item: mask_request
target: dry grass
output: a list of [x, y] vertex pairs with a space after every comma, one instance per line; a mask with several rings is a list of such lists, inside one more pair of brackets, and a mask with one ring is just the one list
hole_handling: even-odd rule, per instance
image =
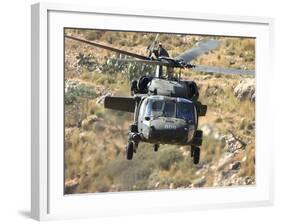
[[[75, 58], [79, 52], [94, 54], [101, 63], [111, 56], [110, 52], [78, 43], [67, 39], [66, 44], [66, 66], [65, 79], [71, 79], [88, 86], [94, 87], [98, 95], [93, 98], [87, 99], [79, 96], [74, 103], [65, 106], [65, 181], [76, 178], [80, 181], [73, 193], [100, 192], [130, 190], [161, 189], [184, 187], [188, 187], [192, 182], [206, 174], [207, 180], [206, 186], [213, 186], [215, 172], [209, 171], [205, 174], [196, 173], [201, 169], [193, 164], [188, 154], [189, 146], [181, 147], [170, 145], [161, 146], [159, 152], [155, 153], [150, 144], [141, 143], [138, 152], [132, 161], [126, 161], [124, 148], [127, 141], [128, 126], [132, 121], [132, 114], [115, 111], [105, 110], [102, 105], [96, 103], [96, 99], [104, 92], [110, 91], [117, 95], [130, 95], [130, 81], [122, 74], [105, 74], [84, 70], [78, 75], [75, 71]], [[195, 73], [184, 69], [182, 73], [183, 78], [195, 80], [200, 88], [200, 100], [208, 105], [208, 112], [206, 117], [200, 118], [200, 125], [210, 124], [215, 130], [222, 134], [228, 134], [228, 130], [232, 130], [238, 135], [243, 137], [248, 144], [246, 149], [232, 160], [243, 161], [238, 176], [255, 176], [255, 137], [254, 130], [248, 130], [247, 125], [255, 119], [255, 104], [248, 101], [240, 102], [233, 96], [233, 90], [242, 78], [238, 76], [213, 76], [204, 80], [205, 75]], [[250, 39], [215, 37], [223, 42], [221, 48], [199, 58], [194, 62], [209, 65], [254, 69], [255, 39]], [[74, 30], [66, 30], [68, 34], [78, 35], [87, 39], [113, 45], [116, 47], [144, 54], [148, 44], [155, 36], [154, 34], [125, 32], [101, 32]], [[207, 37], [198, 36], [170, 35], [166, 34], [159, 37], [169, 51], [171, 55], [177, 55], [193, 45], [197, 41]], [[201, 164], [216, 164], [225, 152], [224, 145], [218, 140], [210, 136], [204, 136], [201, 158]], [[93, 115], [97, 116], [98, 120], [87, 126], [82, 126], [82, 121]], [[213, 94], [214, 88], [218, 90]]]

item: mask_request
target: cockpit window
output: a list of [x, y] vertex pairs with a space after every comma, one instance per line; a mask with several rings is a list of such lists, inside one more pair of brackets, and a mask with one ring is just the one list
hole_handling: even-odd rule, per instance
[[152, 101], [152, 111], [156, 111], [154, 112], [158, 111], [162, 111], [163, 105], [163, 101]]
[[187, 120], [193, 120], [193, 105], [191, 103], [185, 102], [177, 102], [177, 118], [179, 118]]
[[146, 117], [158, 117], [163, 116], [163, 109], [164, 101], [162, 100], [149, 99], [148, 102], [145, 114]]
[[165, 101], [165, 104], [163, 112], [164, 112], [164, 116], [167, 117], [175, 117], [175, 102], [171, 101]]
[[194, 108], [192, 103], [184, 101], [176, 102], [175, 100], [155, 99], [148, 99], [146, 110], [144, 116], [149, 117], [155, 118], [158, 117], [174, 117], [190, 121], [194, 119]]

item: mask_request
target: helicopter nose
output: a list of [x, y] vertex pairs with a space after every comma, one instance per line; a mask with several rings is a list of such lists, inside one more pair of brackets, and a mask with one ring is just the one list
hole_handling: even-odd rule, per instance
[[151, 125], [149, 129], [149, 137], [151, 141], [156, 141], [168, 144], [171, 143], [182, 143], [187, 142], [189, 134], [189, 131], [188, 124], [168, 123], [169, 122], [164, 123], [158, 122], [153, 122], [155, 123]]

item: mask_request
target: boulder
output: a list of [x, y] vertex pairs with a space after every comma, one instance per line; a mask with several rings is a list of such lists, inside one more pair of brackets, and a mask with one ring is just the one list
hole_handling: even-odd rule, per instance
[[203, 187], [207, 181], [205, 176], [203, 176], [200, 178], [195, 180], [192, 185], [194, 186], [192, 187]]
[[225, 141], [226, 145], [225, 145], [227, 153], [228, 152], [233, 153], [237, 153], [239, 150], [244, 148], [246, 146], [244, 145], [243, 145], [241, 141], [237, 140], [234, 136], [230, 134], [231, 135], [226, 135], [225, 137]]
[[205, 91], [205, 96], [208, 97], [212, 96], [216, 95], [214, 96], [220, 95], [224, 93], [224, 91], [220, 86], [216, 85], [208, 85]]
[[241, 162], [237, 161], [235, 162], [230, 165], [230, 169], [233, 170], [238, 171], [239, 170], [241, 166]]
[[248, 130], [254, 130], [255, 128], [255, 122], [252, 122], [248, 124], [247, 127]]
[[208, 124], [206, 124], [202, 126], [201, 129], [203, 131], [204, 135], [211, 136], [213, 134], [213, 130], [214, 131], [212, 126]]
[[154, 188], [158, 188], [160, 186], [160, 182], [156, 182], [154, 186]]
[[215, 125], [205, 124], [200, 127], [200, 128], [203, 132], [204, 135], [209, 137], [213, 137], [214, 139], [219, 141], [224, 144], [225, 140], [225, 135], [220, 133], [217, 131], [214, 130], [216, 129]]
[[65, 81], [65, 93], [66, 93], [73, 90], [74, 89], [78, 87], [79, 83], [79, 82], [75, 80], [71, 80], [69, 79]]
[[174, 183], [172, 183], [169, 185], [169, 189], [174, 189], [175, 188]]
[[66, 194], [70, 194], [74, 193], [79, 184], [79, 177], [75, 177], [77, 178], [70, 179], [65, 181], [65, 192]]
[[214, 165], [210, 168], [214, 170], [214, 171], [218, 171], [223, 170], [226, 165], [229, 164], [230, 161], [233, 156], [233, 154], [231, 153], [225, 153], [219, 160], [216, 165]]
[[202, 78], [202, 80], [207, 80], [212, 78], [212, 75], [204, 75]]
[[103, 104], [104, 102], [105, 97], [110, 96], [112, 96], [112, 93], [110, 92], [107, 93], [97, 98], [96, 103], [97, 104]]
[[244, 156], [241, 161], [242, 162], [246, 162], [247, 158], [247, 156]]
[[85, 119], [83, 120], [81, 125], [84, 130], [91, 130], [93, 128], [93, 124], [97, 121], [99, 120], [97, 116], [95, 115], [90, 115]]
[[241, 80], [239, 84], [235, 87], [234, 92], [235, 98], [236, 96], [238, 100], [242, 101], [247, 100], [251, 100], [249, 101], [254, 102], [255, 100], [255, 79], [249, 78]]
[[244, 178], [244, 181], [246, 185], [251, 185], [255, 184], [255, 178], [251, 176], [248, 176]]

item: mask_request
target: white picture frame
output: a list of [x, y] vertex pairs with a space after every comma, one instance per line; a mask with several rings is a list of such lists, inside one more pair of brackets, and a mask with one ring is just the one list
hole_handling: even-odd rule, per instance
[[[129, 214], [177, 212], [188, 210], [273, 205], [273, 152], [274, 146], [270, 134], [270, 119], [272, 104], [268, 99], [271, 93], [271, 75], [273, 75], [270, 62], [273, 55], [273, 19], [269, 18], [207, 14], [184, 12], [153, 11], [117, 9], [98, 9], [94, 7], [43, 3], [32, 5], [32, 124], [32, 164], [31, 175], [32, 179], [31, 188], [31, 214], [33, 218], [39, 220], [127, 215], [127, 206], [133, 207]], [[242, 36], [250, 36], [256, 38], [256, 135], [256, 185], [229, 188], [211, 188], [183, 190], [106, 193], [67, 195], [63, 195], [63, 91], [63, 27], [89, 28], [121, 30], [172, 32], [217, 35]]]

